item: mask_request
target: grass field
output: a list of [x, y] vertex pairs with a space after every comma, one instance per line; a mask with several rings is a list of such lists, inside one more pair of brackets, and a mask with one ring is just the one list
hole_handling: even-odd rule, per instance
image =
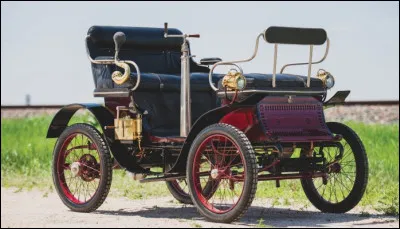
[[[1, 185], [5, 187], [17, 187], [21, 190], [35, 188], [43, 189], [44, 193], [53, 191], [51, 173], [52, 152], [56, 139], [45, 139], [49, 123], [53, 117], [46, 116], [21, 119], [1, 119]], [[399, 207], [399, 125], [368, 125], [350, 122], [346, 124], [353, 128], [360, 136], [366, 148], [370, 167], [369, 181], [366, 194], [359, 205], [394, 215], [398, 215]], [[115, 171], [110, 195], [117, 196], [126, 196], [130, 198], [145, 198], [153, 196], [170, 195], [163, 182], [147, 184], [141, 184], [135, 181], [123, 171]], [[294, 203], [310, 205], [303, 192], [299, 181], [281, 181], [281, 188], [275, 188], [275, 182], [259, 182], [257, 193], [257, 198], [272, 198], [275, 205], [288, 205]], [[78, 122], [85, 122], [94, 123], [93, 117], [85, 115], [74, 117], [70, 124]]]

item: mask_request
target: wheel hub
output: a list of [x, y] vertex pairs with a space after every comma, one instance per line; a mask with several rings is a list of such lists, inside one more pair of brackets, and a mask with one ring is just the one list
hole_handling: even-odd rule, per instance
[[73, 162], [71, 165], [70, 169], [73, 176], [75, 177], [79, 175], [80, 171], [80, 163], [78, 162]]
[[219, 170], [217, 169], [212, 169], [210, 174], [212, 179], [217, 179], [219, 176]]
[[89, 154], [84, 154], [80, 159], [80, 165], [82, 166], [81, 173], [81, 178], [86, 181], [89, 182], [99, 177], [99, 164], [98, 164], [96, 159], [93, 155]]
[[335, 163], [331, 165], [330, 168], [330, 172], [333, 173], [339, 173], [341, 170], [341, 165], [339, 163]]

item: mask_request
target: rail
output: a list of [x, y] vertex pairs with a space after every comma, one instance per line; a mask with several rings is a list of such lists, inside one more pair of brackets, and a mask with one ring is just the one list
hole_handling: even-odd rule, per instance
[[[399, 105], [399, 100], [372, 100], [368, 101], [348, 101], [343, 104], [337, 106], [353, 106], [357, 105], [366, 106], [366, 105], [373, 106], [384, 106]], [[1, 110], [9, 110], [30, 109], [34, 109], [32, 110], [41, 109], [60, 109], [66, 105], [1, 105]]]

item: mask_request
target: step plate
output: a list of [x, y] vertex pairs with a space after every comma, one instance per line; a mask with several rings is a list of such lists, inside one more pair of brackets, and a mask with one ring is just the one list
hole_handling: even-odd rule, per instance
[[264, 131], [269, 141], [290, 142], [300, 142], [323, 141], [332, 141], [334, 137], [326, 125], [323, 110], [323, 103], [312, 97], [275, 97], [267, 96], [257, 104], [257, 114]]

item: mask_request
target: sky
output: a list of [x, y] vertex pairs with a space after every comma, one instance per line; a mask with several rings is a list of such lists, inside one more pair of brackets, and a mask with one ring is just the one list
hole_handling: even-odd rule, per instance
[[[191, 51], [196, 61], [208, 57], [219, 57], [225, 60], [245, 59], [251, 56], [257, 35], [270, 26], [314, 27], [325, 29], [331, 42], [331, 47], [326, 61], [313, 67], [311, 75], [315, 76], [318, 69], [323, 68], [330, 72], [336, 79], [335, 87], [329, 91], [328, 98], [339, 90], [352, 90], [348, 100], [399, 100], [399, 2], [393, 2], [7, 2], [1, 1], [1, 105], [24, 105], [26, 94], [30, 95], [32, 105], [51, 104], [66, 104], [80, 102], [102, 102], [102, 98], [93, 98], [94, 85], [89, 61], [86, 55], [84, 39], [90, 26], [95, 25], [133, 26], [142, 27], [163, 27], [163, 22], [168, 22], [170, 27], [178, 28], [185, 33], [200, 33], [202, 38], [191, 40]], [[273, 45], [261, 42], [258, 56], [252, 62], [241, 65], [246, 73], [272, 73], [273, 63]], [[280, 45], [278, 55], [278, 71], [286, 62], [308, 62], [308, 46]], [[294, 67], [286, 69], [288, 73], [307, 75], [307, 67]], [[314, 60], [320, 59], [324, 52], [324, 46], [319, 46], [314, 49]], [[226, 72], [222, 68], [216, 72]]]

